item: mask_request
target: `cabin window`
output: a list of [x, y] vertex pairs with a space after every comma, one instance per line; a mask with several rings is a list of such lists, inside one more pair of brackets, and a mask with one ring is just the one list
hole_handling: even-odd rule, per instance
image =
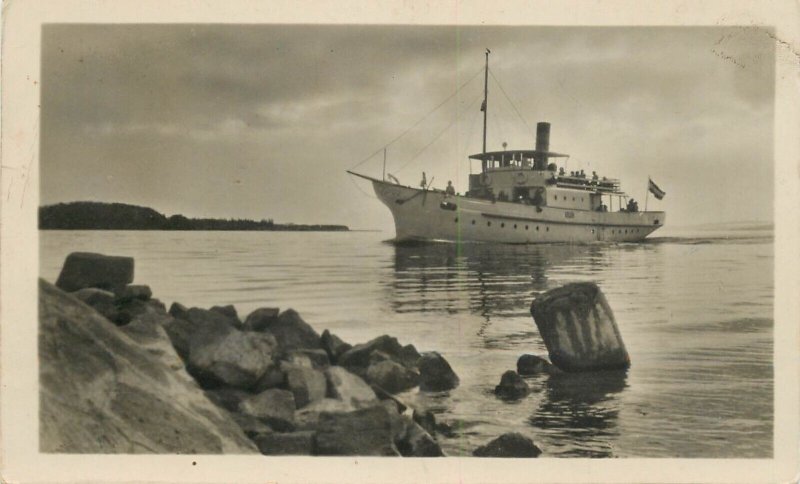
[[487, 226], [491, 226], [491, 221], [487, 221]]
[[575, 197], [572, 197], [572, 201], [575, 201], [576, 200]]
[[539, 231], [539, 227], [537, 224], [536, 229], [536, 231]]
[[517, 229], [517, 224], [514, 224], [513, 228], [516, 229]]
[[501, 223], [501, 228], [504, 228], [505, 226], [505, 224], [503, 223]]
[[475, 225], [476, 221], [473, 219], [471, 223], [473, 224], [471, 225]]
[[549, 226], [547, 226], [546, 229], [546, 231], [550, 232], [549, 231]]
[[525, 230], [528, 230], [529, 228], [529, 227], [527, 224], [525, 227]]

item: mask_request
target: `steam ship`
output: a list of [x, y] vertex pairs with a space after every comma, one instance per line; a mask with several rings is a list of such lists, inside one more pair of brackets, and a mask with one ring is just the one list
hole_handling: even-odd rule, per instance
[[[484, 114], [483, 151], [468, 158], [481, 161], [481, 173], [469, 175], [469, 190], [463, 195], [457, 194], [449, 187], [445, 190], [431, 188], [423, 181], [420, 187], [402, 185], [396, 180], [382, 180], [348, 170], [350, 174], [369, 180], [377, 196], [390, 210], [394, 218], [397, 242], [428, 241], [526, 243], [569, 242], [573, 243], [641, 241], [665, 223], [665, 211], [638, 211], [638, 205], [621, 190], [619, 180], [576, 172], [567, 173], [556, 161], [569, 155], [549, 151], [550, 123], [537, 122], [535, 149], [486, 151], [486, 123], [488, 108], [488, 56], [487, 52], [482, 110]], [[649, 180], [649, 192], [660, 200], [665, 193]]]

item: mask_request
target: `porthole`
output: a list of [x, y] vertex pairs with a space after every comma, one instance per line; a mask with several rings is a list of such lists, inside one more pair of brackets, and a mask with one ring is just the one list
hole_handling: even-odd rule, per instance
[[487, 221], [487, 226], [491, 226], [491, 221]]
[[536, 227], [536, 231], [540, 231], [538, 230], [540, 229], [538, 225]]
[[626, 235], [628, 231], [626, 230], [628, 229], [625, 229], [625, 233]]
[[455, 217], [454, 222], [457, 223], [458, 223], [459, 220], [458, 217]]
[[550, 226], [546, 227], [546, 231], [550, 232], [549, 231], [549, 227]]
[[505, 227], [505, 224], [503, 223], [502, 222], [500, 227], [503, 228]]
[[473, 224], [471, 225], [475, 225], [476, 221], [473, 219], [471, 223]]
[[517, 229], [517, 224], [514, 224], [513, 228], [516, 229]]
[[591, 233], [594, 234], [595, 233], [595, 229], [591, 229]]
[[572, 201], [575, 201], [576, 200], [575, 197], [572, 197]]
[[529, 226], [527, 224], [525, 227], [525, 230], [529, 230]]

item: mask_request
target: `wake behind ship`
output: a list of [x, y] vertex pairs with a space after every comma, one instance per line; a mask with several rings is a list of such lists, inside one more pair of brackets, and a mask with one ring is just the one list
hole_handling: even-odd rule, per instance
[[[424, 180], [418, 188], [375, 178], [351, 171], [347, 172], [371, 181], [376, 195], [390, 210], [394, 218], [397, 242], [420, 241], [496, 242], [505, 243], [640, 241], [665, 223], [665, 211], [639, 211], [638, 203], [621, 191], [619, 181], [594, 174], [590, 176], [581, 171], [568, 173], [554, 161], [567, 155], [549, 151], [550, 124], [546, 122], [537, 123], [535, 148], [486, 152], [486, 114], [488, 110], [488, 53], [487, 49], [484, 101], [481, 108], [484, 114], [483, 151], [468, 158], [481, 161], [481, 173], [469, 175], [469, 189], [464, 195], [456, 194], [451, 185], [445, 190], [431, 189]], [[666, 194], [650, 180], [648, 190], [659, 200]]]

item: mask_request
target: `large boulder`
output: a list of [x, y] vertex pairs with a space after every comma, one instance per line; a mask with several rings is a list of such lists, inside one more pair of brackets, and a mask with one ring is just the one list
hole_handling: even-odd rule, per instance
[[289, 431], [294, 430], [294, 421], [295, 403], [293, 394], [289, 391], [280, 389], [270, 389], [250, 397], [242, 401], [239, 407], [241, 413], [252, 416], [259, 419], [274, 429], [280, 431]]
[[547, 360], [539, 356], [527, 354], [522, 354], [517, 361], [517, 372], [521, 375], [552, 374], [555, 374], [561, 371]]
[[528, 457], [536, 457], [541, 454], [541, 450], [534, 444], [532, 440], [518, 433], [506, 433], [484, 445], [477, 448], [473, 451], [473, 455], [477, 457], [503, 457], [507, 458]]
[[419, 382], [419, 374], [416, 372], [392, 360], [383, 360], [368, 367], [367, 374], [368, 381], [375, 384], [391, 393], [399, 393], [410, 389], [416, 386]]
[[372, 407], [361, 409], [346, 413], [322, 413], [319, 417], [316, 438], [316, 453], [320, 455], [351, 455], [374, 456], [395, 456], [400, 455], [394, 443], [396, 430], [391, 409], [379, 404]]
[[420, 357], [417, 363], [419, 369], [420, 377], [419, 386], [421, 391], [445, 391], [457, 387], [460, 381], [458, 377], [452, 369], [448, 362], [438, 352], [427, 352]]
[[248, 392], [236, 388], [226, 387], [220, 387], [222, 388], [211, 389], [205, 391], [206, 396], [215, 404], [231, 412], [237, 412], [241, 402], [252, 395]]
[[311, 455], [314, 447], [314, 440], [315, 432], [311, 431], [296, 431], [298, 432], [280, 433], [269, 433], [256, 436], [254, 441], [263, 455]]
[[221, 314], [198, 308], [193, 308], [183, 311], [178, 309], [174, 303], [170, 309], [169, 315], [174, 315], [174, 319], [165, 324], [165, 329], [178, 353], [184, 360], [188, 360], [190, 348], [193, 341], [196, 346], [202, 342], [208, 342], [222, 338], [235, 330], [229, 319]]
[[321, 336], [321, 345], [328, 355], [329, 359], [332, 363], [337, 363], [339, 357], [353, 347], [342, 340], [337, 336], [326, 329], [323, 332]]
[[290, 351], [288, 355], [286, 355], [286, 361], [296, 365], [323, 370], [331, 365], [327, 352], [321, 349], [299, 349]]
[[194, 338], [190, 340], [189, 357], [187, 361], [187, 368], [203, 387], [213, 387], [222, 385], [239, 388], [244, 390], [252, 388], [274, 363], [278, 348], [274, 337], [268, 334], [258, 333], [247, 333], [234, 330], [219, 338]]
[[152, 296], [152, 291], [150, 287], [146, 285], [136, 285], [130, 284], [121, 289], [117, 297], [117, 302], [122, 303], [133, 300], [148, 301]]
[[339, 356], [337, 363], [342, 366], [350, 368], [361, 368], [365, 369], [374, 361], [373, 353], [378, 352], [382, 352], [391, 359], [400, 362], [403, 349], [396, 338], [387, 335], [383, 335], [373, 339], [366, 343], [356, 345]]
[[68, 255], [66, 259], [56, 283], [56, 287], [68, 292], [76, 291], [88, 287], [93, 287], [107, 290], [116, 293], [120, 292], [125, 286], [133, 281], [134, 273], [134, 259], [130, 257], [108, 256], [95, 253], [75, 252]]
[[287, 364], [289, 365], [282, 364], [281, 367], [286, 373], [286, 378], [288, 389], [293, 393], [297, 409], [301, 408], [314, 401], [320, 400], [326, 397], [327, 389], [327, 383], [325, 375], [320, 371], [315, 369], [302, 366]]
[[570, 284], [549, 291], [536, 297], [531, 306], [531, 313], [548, 350], [551, 362], [560, 369], [566, 371], [579, 371], [625, 369], [630, 366], [630, 359], [623, 342], [612, 311], [604, 295], [596, 284], [588, 282]]
[[247, 331], [263, 331], [274, 322], [276, 321], [279, 315], [279, 308], [260, 308], [255, 310], [246, 317], [242, 328]]
[[242, 323], [239, 318], [238, 313], [234, 305], [226, 305], [224, 306], [214, 306], [209, 309], [210, 311], [218, 313], [228, 317], [237, 328], [241, 329]]
[[81, 302], [46, 282], [39, 281], [39, 451], [45, 453], [64, 453], [119, 454], [150, 453], [176, 454], [257, 453], [256, 447], [242, 432], [228, 414], [211, 403], [181, 366], [173, 369], [168, 363], [178, 358], [163, 332], [156, 331], [154, 338], [161, 338], [160, 348], [166, 353], [159, 354], [149, 350], [157, 345], [153, 340], [149, 348], [143, 347], [130, 336]]
[[508, 400], [518, 399], [528, 395], [530, 389], [526, 382], [516, 372], [509, 370], [502, 375], [500, 383], [495, 388], [494, 392], [499, 397]]
[[288, 352], [289, 351], [299, 349], [321, 349], [320, 336], [314, 329], [303, 320], [297, 312], [292, 309], [289, 309], [281, 313], [277, 318], [267, 321], [260, 331], [272, 334], [278, 342], [281, 349]]
[[341, 400], [353, 406], [353, 408], [361, 408], [373, 405], [378, 402], [375, 392], [364, 380], [341, 367], [335, 366], [325, 369], [325, 373], [328, 383], [328, 397]]

